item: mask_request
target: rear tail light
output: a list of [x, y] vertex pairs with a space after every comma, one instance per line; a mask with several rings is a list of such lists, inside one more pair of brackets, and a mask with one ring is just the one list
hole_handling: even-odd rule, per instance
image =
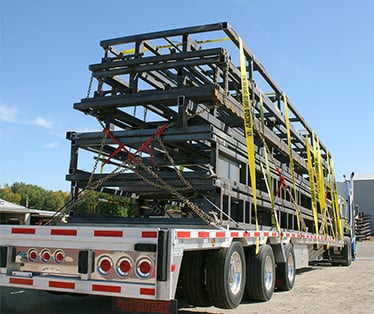
[[50, 258], [51, 258], [51, 254], [49, 250], [47, 249], [45, 249], [40, 252], [40, 257], [41, 261], [45, 262], [45, 263], [49, 262]]
[[132, 261], [128, 258], [121, 258], [117, 263], [117, 268], [116, 266], [117, 273], [121, 276], [128, 276], [130, 271], [132, 268]]
[[98, 271], [103, 275], [107, 275], [111, 272], [113, 267], [113, 263], [110, 257], [106, 256], [105, 256], [101, 258], [100, 259], [98, 262]]
[[30, 262], [33, 262], [37, 259], [38, 255], [37, 250], [35, 249], [29, 249], [27, 253], [27, 257]]
[[141, 278], [147, 278], [151, 276], [152, 272], [152, 261], [147, 258], [142, 258], [137, 261], [136, 271], [137, 275]]
[[65, 257], [65, 255], [63, 251], [61, 250], [56, 250], [54, 253], [54, 261], [59, 264], [60, 264], [64, 261]]

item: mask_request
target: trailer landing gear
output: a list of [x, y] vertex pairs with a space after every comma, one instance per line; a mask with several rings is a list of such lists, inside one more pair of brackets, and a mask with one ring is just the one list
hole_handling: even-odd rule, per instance
[[276, 286], [278, 290], [287, 291], [291, 290], [293, 288], [295, 281], [296, 272], [295, 255], [294, 250], [292, 244], [287, 244], [285, 247], [285, 256], [286, 260], [285, 263], [278, 263], [276, 270]]

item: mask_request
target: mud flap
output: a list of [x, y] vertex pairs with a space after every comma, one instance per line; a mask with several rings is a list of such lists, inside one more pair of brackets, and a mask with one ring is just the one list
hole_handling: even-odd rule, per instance
[[177, 304], [177, 300], [165, 301], [146, 300], [142, 299], [124, 298], [120, 298], [112, 297], [112, 313], [129, 313], [134, 314], [143, 313], [149, 313], [172, 314], [177, 314], [178, 308]]

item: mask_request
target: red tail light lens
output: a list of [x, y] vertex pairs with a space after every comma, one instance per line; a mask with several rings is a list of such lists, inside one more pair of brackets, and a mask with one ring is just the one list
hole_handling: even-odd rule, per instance
[[130, 259], [126, 258], [121, 258], [117, 263], [117, 273], [121, 276], [128, 276], [129, 273], [132, 267], [132, 263]]
[[29, 249], [27, 253], [27, 257], [30, 262], [34, 262], [37, 258], [38, 257], [38, 253], [37, 253], [36, 249]]
[[102, 275], [106, 275], [110, 273], [112, 271], [113, 263], [110, 257], [105, 256], [100, 259], [98, 263], [98, 270]]
[[51, 254], [49, 250], [47, 249], [45, 249], [41, 251], [40, 255], [40, 259], [44, 262], [46, 263], [49, 262], [50, 258], [51, 258]]
[[139, 277], [143, 278], [147, 278], [151, 276], [152, 270], [152, 262], [147, 258], [141, 258], [137, 263], [137, 265], [136, 272]]
[[54, 254], [54, 258], [55, 262], [59, 264], [63, 262], [65, 258], [65, 255], [63, 251], [61, 250], [56, 250]]

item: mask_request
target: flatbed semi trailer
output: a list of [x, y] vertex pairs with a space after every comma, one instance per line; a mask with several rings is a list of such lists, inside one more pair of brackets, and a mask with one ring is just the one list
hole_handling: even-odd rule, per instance
[[[52, 220], [41, 226], [0, 225], [0, 285], [69, 293], [113, 296], [118, 309], [143, 312], [176, 311], [175, 301], [180, 292], [191, 305], [234, 309], [245, 298], [260, 301], [269, 301], [275, 289], [288, 290], [293, 288], [296, 270], [317, 261], [325, 261], [348, 266], [351, 262], [351, 231], [348, 222], [340, 215], [332, 155], [228, 22], [224, 22], [110, 39], [100, 42], [105, 54], [100, 63], [89, 65], [92, 74], [87, 95], [74, 108], [97, 119], [101, 129], [96, 132], [66, 132], [71, 145], [69, 172], [65, 178], [71, 183], [71, 200], [68, 205], [69, 215], [67, 224]], [[77, 210], [77, 205], [87, 191], [96, 191], [133, 200], [136, 209], [122, 216], [108, 217], [95, 214], [87, 207], [83, 213]], [[82, 155], [92, 161], [93, 169], [90, 173], [81, 164]], [[95, 80], [98, 85], [91, 96]]]

